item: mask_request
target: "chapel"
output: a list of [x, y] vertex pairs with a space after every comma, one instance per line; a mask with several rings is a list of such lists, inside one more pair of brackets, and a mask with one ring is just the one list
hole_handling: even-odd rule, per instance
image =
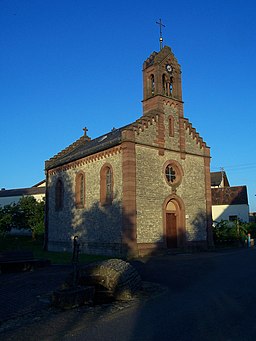
[[142, 116], [135, 121], [117, 129], [113, 129], [107, 133], [94, 139], [87, 136], [87, 128], [79, 139], [50, 159], [45, 163], [46, 181], [46, 243], [49, 251], [72, 251], [74, 236], [78, 236], [81, 252], [89, 254], [98, 254], [124, 257], [151, 254], [158, 250], [185, 249], [192, 247], [206, 248], [212, 246], [211, 189], [210, 166], [210, 149], [202, 138], [183, 113], [181, 68], [170, 47], [164, 45], [159, 52], [154, 52], [143, 62], [143, 85]]

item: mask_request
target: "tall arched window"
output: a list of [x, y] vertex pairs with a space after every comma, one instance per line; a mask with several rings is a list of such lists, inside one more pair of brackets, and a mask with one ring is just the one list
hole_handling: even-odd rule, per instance
[[162, 89], [163, 95], [167, 95], [167, 83], [166, 76], [164, 73], [162, 76]]
[[61, 179], [58, 179], [55, 186], [55, 209], [57, 210], [61, 210], [63, 208], [64, 192], [64, 188], [63, 183]]
[[169, 136], [172, 137], [174, 136], [174, 118], [171, 114], [169, 117]]
[[85, 207], [85, 177], [84, 172], [80, 172], [76, 175], [75, 188], [75, 196], [76, 206], [77, 208], [81, 208]]
[[150, 77], [151, 89], [151, 95], [154, 96], [155, 92], [155, 83], [154, 76], [152, 73]]
[[111, 165], [107, 164], [101, 168], [100, 175], [100, 201], [102, 205], [107, 205], [112, 203], [113, 197], [113, 171]]

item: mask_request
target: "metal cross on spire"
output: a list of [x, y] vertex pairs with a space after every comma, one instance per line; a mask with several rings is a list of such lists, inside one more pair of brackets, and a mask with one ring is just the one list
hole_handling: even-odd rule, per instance
[[162, 27], [166, 27], [165, 26], [162, 22], [161, 18], [158, 20], [160, 21], [155, 23], [158, 24], [160, 28], [160, 40], [159, 38], [160, 42], [160, 51], [163, 47], [163, 42], [162, 31]]

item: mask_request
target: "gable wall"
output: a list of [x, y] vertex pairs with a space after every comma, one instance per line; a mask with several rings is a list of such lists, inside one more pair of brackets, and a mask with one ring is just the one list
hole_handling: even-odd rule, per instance
[[[161, 146], [157, 143], [160, 129], [159, 126], [161, 122], [159, 116], [153, 124], [144, 130], [140, 130], [135, 134], [136, 148], [136, 190], [137, 224], [137, 239], [138, 243], [160, 243], [164, 242], [164, 211], [163, 204], [166, 198], [172, 194], [172, 189], [165, 180], [164, 167], [165, 162], [169, 160], [175, 160], [180, 164], [183, 170], [184, 174], [181, 184], [177, 188], [176, 195], [183, 200], [185, 208], [185, 225], [187, 241], [206, 240], [207, 236], [206, 201], [205, 167], [204, 150], [194, 130], [191, 129], [191, 125], [186, 126], [179, 114], [179, 110], [183, 109], [165, 102], [163, 106], [164, 111], [163, 120], [163, 130], [161, 133], [163, 142]], [[169, 114], [174, 118], [174, 137], [169, 137]], [[184, 133], [184, 153], [181, 153], [181, 125], [183, 125]]]
[[177, 189], [176, 195], [182, 198], [185, 206], [186, 224], [186, 236], [188, 241], [193, 240], [206, 240], [206, 215], [205, 192], [204, 169], [204, 159], [194, 156], [187, 156], [186, 160], [181, 160], [178, 153], [170, 151], [166, 151], [164, 155], [160, 157], [158, 154], [158, 150], [147, 147], [137, 145], [136, 150], [136, 165], [137, 173], [136, 177], [137, 189], [136, 193], [137, 203], [137, 239], [138, 243], [154, 243], [163, 242], [163, 226], [164, 222], [163, 211], [163, 204], [165, 200], [172, 192], [171, 187], [166, 183], [164, 173], [164, 163], [169, 160], [174, 160], [180, 163], [184, 172], [184, 176], [181, 183]]

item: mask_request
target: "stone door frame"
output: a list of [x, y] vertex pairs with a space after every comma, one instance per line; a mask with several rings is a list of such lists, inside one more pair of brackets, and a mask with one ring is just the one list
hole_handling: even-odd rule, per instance
[[183, 201], [180, 197], [175, 194], [171, 194], [164, 200], [163, 207], [163, 233], [165, 246], [167, 249], [167, 221], [166, 217], [168, 213], [173, 213], [167, 209], [168, 204], [171, 202], [175, 205], [176, 221], [177, 239], [177, 248], [180, 248], [185, 247], [186, 243], [186, 237], [185, 216], [185, 206]]

